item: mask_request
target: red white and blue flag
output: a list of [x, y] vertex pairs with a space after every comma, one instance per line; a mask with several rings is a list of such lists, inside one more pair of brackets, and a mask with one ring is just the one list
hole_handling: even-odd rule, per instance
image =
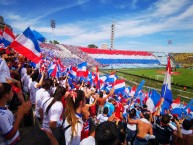
[[83, 77], [87, 78], [88, 74], [87, 66], [87, 62], [82, 62], [84, 63], [78, 64], [77, 77]]
[[33, 62], [37, 63], [36, 64], [40, 61], [42, 57], [41, 52], [39, 45], [30, 28], [28, 27], [25, 31], [16, 38], [15, 41], [13, 41], [10, 45], [13, 49], [27, 58]]
[[114, 84], [114, 90], [115, 88], [114, 93], [115, 94], [123, 93], [125, 90], [125, 81], [123, 80], [116, 80]]
[[6, 47], [10, 45], [15, 39], [15, 37], [12, 31], [6, 26], [5, 26], [3, 34], [3, 42], [5, 46]]
[[164, 100], [162, 107], [162, 111], [169, 109], [170, 109], [170, 107], [172, 103], [172, 98], [171, 83], [171, 68], [170, 59], [168, 56], [168, 62], [167, 64], [165, 76], [161, 92], [161, 96], [165, 99]]
[[159, 93], [155, 90], [151, 90], [151, 93], [148, 94], [150, 94], [148, 100], [147, 98], [146, 105], [148, 106], [148, 110], [152, 113], [156, 111], [156, 108], [159, 104], [161, 97]]

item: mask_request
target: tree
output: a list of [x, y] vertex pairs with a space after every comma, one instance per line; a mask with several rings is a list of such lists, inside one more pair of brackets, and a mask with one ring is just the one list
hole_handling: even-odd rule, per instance
[[54, 44], [58, 44], [60, 43], [56, 40], [54, 40]]
[[88, 48], [97, 48], [99, 47], [94, 44], [90, 44], [89, 43]]
[[51, 40], [48, 42], [52, 44], [52, 41]]

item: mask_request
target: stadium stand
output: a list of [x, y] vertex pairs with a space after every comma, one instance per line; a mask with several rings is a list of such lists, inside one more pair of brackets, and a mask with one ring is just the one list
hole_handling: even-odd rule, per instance
[[72, 53], [79, 57], [80, 59], [89, 63], [89, 65], [92, 65], [101, 66], [100, 62], [98, 62], [94, 59], [88, 55], [86, 55], [88, 54], [80, 50], [78, 46], [70, 45], [64, 45], [64, 44], [62, 45]]
[[134, 68], [147, 67], [149, 68], [153, 66], [154, 68], [154, 65], [159, 66], [160, 64], [159, 60], [150, 52], [144, 51], [135, 51], [117, 50], [111, 50], [92, 48], [80, 47], [80, 51], [81, 50], [86, 53], [104, 66], [108, 69], [109, 68]]
[[183, 66], [188, 66], [186, 67], [190, 66], [193, 66], [193, 53], [170, 53], [170, 55], [175, 61], [178, 65]]

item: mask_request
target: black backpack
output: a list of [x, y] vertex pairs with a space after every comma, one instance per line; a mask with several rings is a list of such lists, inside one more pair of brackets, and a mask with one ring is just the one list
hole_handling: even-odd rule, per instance
[[59, 144], [60, 145], [66, 145], [65, 136], [65, 132], [69, 127], [70, 129], [71, 125], [66, 126], [68, 127], [63, 128], [63, 125], [65, 121], [65, 119], [64, 119], [61, 126], [59, 126], [53, 129], [51, 129], [53, 134], [55, 137]]

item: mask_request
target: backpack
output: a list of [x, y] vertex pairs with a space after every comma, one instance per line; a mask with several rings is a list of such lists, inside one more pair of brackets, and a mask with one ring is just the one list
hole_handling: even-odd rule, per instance
[[65, 121], [65, 118], [62, 123], [63, 124], [53, 129], [51, 129], [52, 131], [52, 133], [55, 137], [58, 142], [59, 145], [66, 145], [65, 136], [65, 132], [69, 127], [70, 129], [71, 125], [66, 126], [68, 127], [63, 128], [63, 125]]

